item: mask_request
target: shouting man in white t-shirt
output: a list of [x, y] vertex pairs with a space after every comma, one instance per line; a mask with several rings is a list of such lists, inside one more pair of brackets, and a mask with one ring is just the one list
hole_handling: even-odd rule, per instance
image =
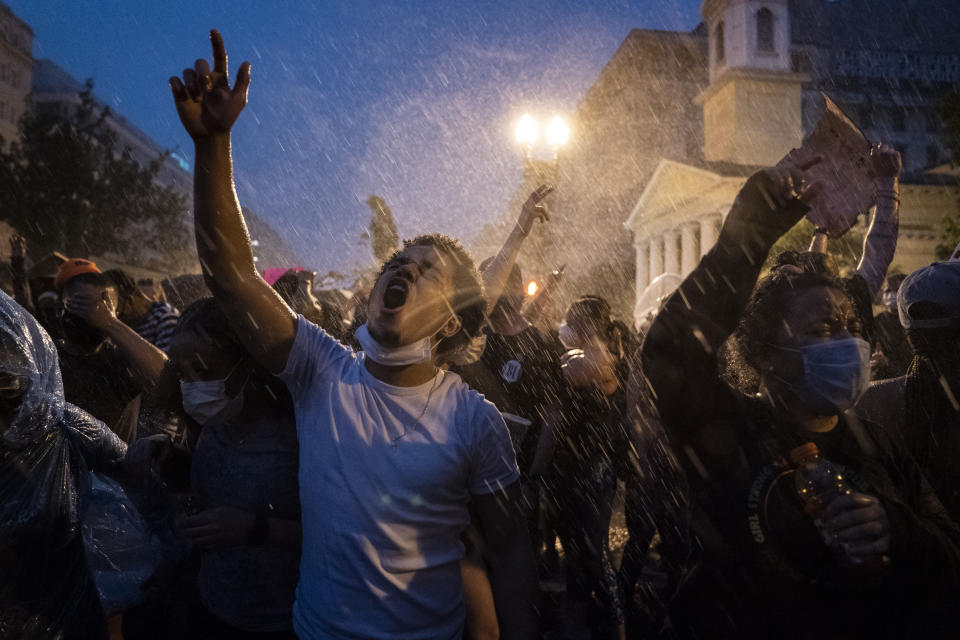
[[423, 236], [407, 243], [384, 267], [370, 295], [367, 324], [356, 332], [364, 352], [356, 354], [292, 311], [256, 272], [248, 235], [233, 186], [230, 129], [246, 103], [251, 65], [241, 65], [234, 88], [229, 87], [226, 55], [220, 34], [212, 31], [213, 69], [202, 59], [171, 83], [180, 119], [195, 142], [195, 221], [198, 250], [208, 285], [251, 353], [286, 382], [294, 399], [299, 442], [303, 540], [300, 580], [293, 615], [296, 632], [303, 638], [457, 638], [463, 632], [464, 608], [459, 562], [464, 551], [459, 537], [469, 520], [467, 503], [471, 501], [489, 550], [490, 576], [502, 637], [528, 638], [536, 634], [534, 562], [521, 511], [516, 461], [504, 423], [495, 407], [454, 376], [435, 366], [436, 357], [464, 345], [480, 328], [484, 311], [483, 290], [471, 259], [457, 242], [442, 236]]

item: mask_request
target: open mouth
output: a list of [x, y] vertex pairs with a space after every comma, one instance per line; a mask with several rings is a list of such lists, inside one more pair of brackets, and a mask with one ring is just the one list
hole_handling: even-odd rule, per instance
[[409, 292], [408, 287], [408, 283], [404, 280], [400, 278], [395, 278], [390, 280], [387, 284], [383, 299], [384, 307], [389, 310], [395, 310], [402, 306], [406, 301]]

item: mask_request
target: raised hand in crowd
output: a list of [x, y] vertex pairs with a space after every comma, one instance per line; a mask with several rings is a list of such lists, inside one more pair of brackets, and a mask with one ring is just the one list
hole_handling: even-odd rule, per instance
[[883, 143], [879, 143], [871, 148], [869, 160], [869, 171], [873, 178], [878, 182], [899, 179], [903, 166], [901, 155], [895, 148], [890, 145]]
[[485, 294], [487, 302], [487, 313], [491, 312], [503, 293], [523, 242], [532, 230], [536, 221], [547, 222], [550, 217], [544, 201], [554, 191], [554, 187], [542, 185], [533, 191], [523, 205], [517, 222], [498, 253], [482, 271]]
[[219, 304], [227, 314], [244, 345], [257, 360], [273, 371], [280, 371], [286, 362], [296, 329], [296, 315], [260, 276], [255, 267], [250, 241], [233, 184], [230, 130], [246, 104], [250, 80], [250, 64], [242, 63], [233, 88], [229, 86], [227, 56], [222, 38], [217, 30], [211, 30], [210, 36], [213, 52], [213, 71], [206, 60], [197, 60], [193, 68], [183, 70], [183, 79], [171, 78], [170, 84], [181, 121], [195, 143], [194, 198], [195, 228], [199, 258], [204, 270], [205, 282]]
[[178, 114], [186, 130], [195, 140], [229, 132], [240, 113], [246, 105], [250, 79], [251, 65], [246, 61], [240, 66], [234, 86], [230, 88], [228, 76], [228, 62], [222, 37], [218, 31], [212, 29], [210, 37], [213, 48], [213, 70], [205, 59], [198, 59], [192, 68], [183, 69], [182, 79], [172, 76], [169, 81], [176, 102]]
[[517, 223], [520, 231], [525, 235], [529, 235], [532, 229], [534, 222], [538, 220], [542, 222], [549, 221], [550, 217], [547, 207], [543, 203], [546, 198], [555, 191], [555, 187], [546, 185], [542, 185], [535, 189], [522, 206], [521, 213]]

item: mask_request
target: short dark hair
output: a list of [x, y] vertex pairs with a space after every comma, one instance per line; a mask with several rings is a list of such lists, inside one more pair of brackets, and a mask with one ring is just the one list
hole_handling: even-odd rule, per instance
[[213, 341], [226, 350], [231, 350], [235, 349], [241, 352], [246, 351], [223, 311], [212, 297], [206, 297], [198, 300], [188, 306], [183, 312], [178, 322], [174, 335], [178, 335], [188, 331], [193, 331]]
[[292, 305], [300, 287], [300, 281], [295, 271], [290, 269], [277, 279], [272, 286], [272, 287], [288, 305]]
[[477, 336], [485, 320], [486, 303], [481, 276], [475, 266], [474, 261], [458, 240], [442, 234], [437, 233], [418, 236], [410, 240], [405, 240], [401, 249], [397, 250], [382, 266], [377, 278], [382, 276], [387, 265], [397, 257], [404, 249], [415, 246], [427, 246], [432, 247], [452, 260], [454, 294], [450, 304], [461, 320], [461, 330], [456, 334], [441, 340], [437, 348], [438, 353], [448, 353], [467, 346], [473, 338]]

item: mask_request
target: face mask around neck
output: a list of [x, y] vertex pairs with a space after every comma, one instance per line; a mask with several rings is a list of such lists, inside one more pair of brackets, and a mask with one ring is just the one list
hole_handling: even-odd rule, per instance
[[396, 347], [387, 347], [380, 344], [372, 337], [366, 323], [357, 329], [354, 336], [366, 356], [376, 363], [387, 366], [403, 366], [431, 360], [433, 355], [431, 338], [427, 337], [413, 343]]

